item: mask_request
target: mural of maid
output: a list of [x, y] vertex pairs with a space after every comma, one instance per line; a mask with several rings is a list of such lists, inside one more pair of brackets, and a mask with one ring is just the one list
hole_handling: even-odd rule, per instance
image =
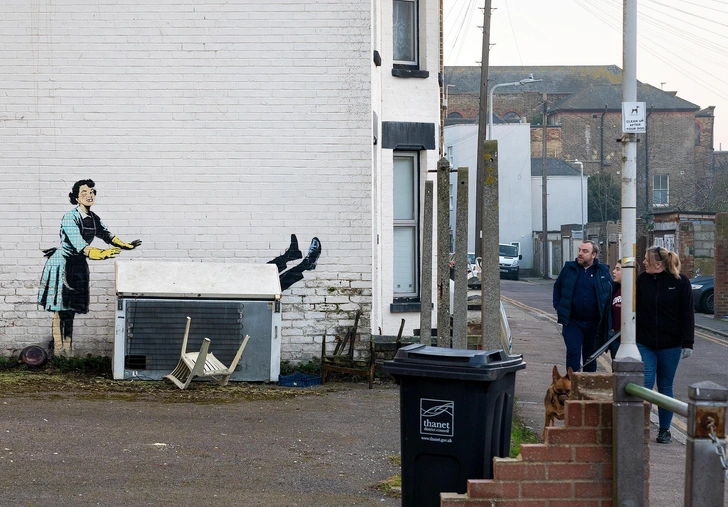
[[[41, 278], [37, 302], [48, 311], [54, 312], [52, 331], [53, 338], [52, 347], [55, 355], [72, 356], [72, 344], [73, 322], [76, 313], [84, 314], [88, 312], [89, 304], [89, 270], [87, 259], [96, 260], [110, 259], [119, 254], [122, 249], [131, 250], [141, 245], [141, 239], [126, 244], [108, 230], [97, 215], [90, 210], [95, 201], [97, 194], [94, 181], [90, 179], [76, 181], [69, 195], [70, 203], [78, 206], [65, 214], [62, 220], [60, 232], [60, 247], [42, 251], [47, 258]], [[89, 246], [95, 237], [113, 246], [105, 250]]]

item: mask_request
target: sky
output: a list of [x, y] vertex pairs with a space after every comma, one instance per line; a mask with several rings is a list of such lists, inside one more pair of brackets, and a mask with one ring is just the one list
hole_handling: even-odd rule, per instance
[[[714, 149], [728, 151], [728, 0], [637, 0], [637, 80], [667, 91], [676, 91], [678, 96], [703, 108], [715, 105]], [[623, 69], [623, 44], [622, 40], [623, 0], [492, 0], [490, 66], [564, 65], [616, 65]], [[482, 57], [483, 0], [444, 0], [444, 43], [445, 65], [479, 65]]]

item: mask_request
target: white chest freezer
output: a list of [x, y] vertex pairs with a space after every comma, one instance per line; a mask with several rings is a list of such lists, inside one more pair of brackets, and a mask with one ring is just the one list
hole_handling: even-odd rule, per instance
[[251, 336], [231, 381], [277, 381], [280, 367], [281, 292], [277, 267], [272, 264], [256, 264], [154, 261], [115, 261], [116, 302], [113, 371], [114, 379], [158, 380], [174, 370], [179, 360], [187, 316], [192, 317], [187, 351], [198, 351], [205, 336], [211, 340], [210, 351], [225, 364], [230, 364], [246, 334]]

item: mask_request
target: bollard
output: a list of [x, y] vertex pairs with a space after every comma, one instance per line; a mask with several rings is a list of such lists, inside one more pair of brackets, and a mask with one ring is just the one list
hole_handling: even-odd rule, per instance
[[[613, 361], [613, 411], [612, 416], [613, 428], [613, 505], [621, 507], [634, 507], [646, 505], [645, 488], [645, 441], [646, 437], [645, 420], [645, 402], [640, 398], [627, 393], [625, 387], [629, 382], [642, 386], [644, 382], [643, 375], [644, 365], [642, 361], [630, 357]], [[638, 427], [642, 431], [635, 431]]]
[[685, 490], [684, 506], [689, 507], [708, 507], [724, 505], [724, 496], [725, 474], [716, 445], [711, 436], [722, 442], [725, 437], [726, 409], [728, 402], [728, 389], [712, 382], [707, 381], [689, 385], [688, 394], [689, 399], [688, 408]]

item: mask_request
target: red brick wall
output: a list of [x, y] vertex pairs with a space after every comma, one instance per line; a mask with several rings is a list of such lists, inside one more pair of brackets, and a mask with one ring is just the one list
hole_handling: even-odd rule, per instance
[[728, 213], [716, 213], [715, 240], [715, 245], [714, 249], [715, 255], [715, 275], [714, 306], [715, 310], [714, 315], [716, 319], [721, 319], [728, 315]]
[[[573, 400], [566, 403], [565, 425], [546, 428], [545, 443], [522, 445], [519, 458], [494, 458], [494, 478], [490, 480], [469, 480], [466, 494], [441, 493], [441, 507], [611, 507], [613, 502], [612, 461], [612, 400], [603, 398], [595, 400]], [[649, 436], [649, 409], [645, 403], [645, 456], [649, 456], [648, 442]], [[649, 467], [645, 467], [645, 495], [649, 499]]]

